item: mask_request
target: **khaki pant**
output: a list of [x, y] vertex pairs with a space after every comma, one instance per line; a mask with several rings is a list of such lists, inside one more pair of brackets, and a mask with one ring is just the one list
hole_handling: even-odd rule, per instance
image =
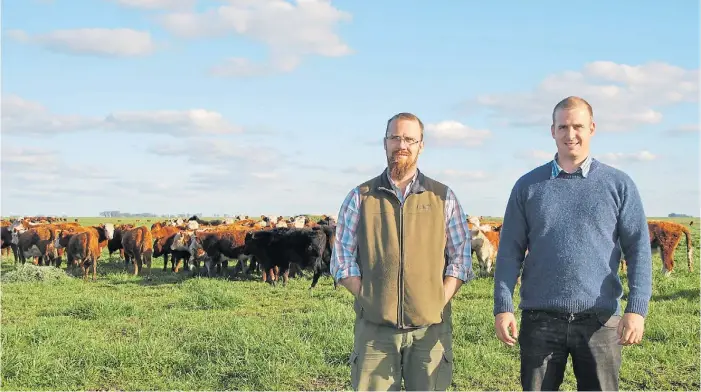
[[424, 391], [445, 390], [450, 386], [453, 370], [452, 327], [450, 318], [442, 323], [419, 329], [402, 330], [387, 326], [376, 325], [363, 319], [357, 319], [354, 328], [354, 348], [350, 358], [351, 374], [351, 383], [354, 390], [400, 390], [403, 378], [405, 390], [420, 390]]

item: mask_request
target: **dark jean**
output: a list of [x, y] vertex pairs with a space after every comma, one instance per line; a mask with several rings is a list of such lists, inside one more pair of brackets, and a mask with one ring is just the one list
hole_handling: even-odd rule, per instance
[[621, 363], [622, 346], [618, 342], [617, 329], [621, 316], [590, 313], [575, 314], [525, 310], [522, 314], [519, 341], [521, 361], [521, 382], [523, 390], [558, 390], [564, 377], [568, 356], [572, 354], [572, 362], [578, 390], [618, 390], [619, 374]]

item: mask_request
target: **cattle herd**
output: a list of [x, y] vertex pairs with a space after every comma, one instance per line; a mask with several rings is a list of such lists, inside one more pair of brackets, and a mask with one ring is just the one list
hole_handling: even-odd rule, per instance
[[[191, 271], [195, 274], [200, 274], [200, 263], [204, 262], [205, 272], [208, 277], [228, 274], [228, 261], [236, 262], [233, 273], [248, 275], [253, 271], [260, 271], [263, 281], [276, 285], [279, 277], [283, 276], [283, 286], [287, 283], [290, 274], [295, 275], [305, 271], [313, 272], [312, 289], [322, 275], [329, 274], [330, 259], [336, 232], [336, 217], [324, 215], [317, 221], [303, 215], [286, 219], [280, 216], [264, 216], [254, 219], [244, 216], [219, 220], [206, 221], [194, 216], [188, 219], [157, 221], [150, 226], [116, 223], [104, 223], [92, 226], [82, 226], [76, 221], [70, 222], [65, 218], [43, 217], [25, 217], [2, 221], [2, 253], [8, 256], [11, 249], [16, 263], [25, 263], [29, 257], [35, 265], [50, 265], [59, 268], [65, 253], [67, 268], [74, 269], [79, 266], [85, 280], [92, 268], [92, 279], [96, 280], [96, 266], [106, 246], [110, 260], [117, 251], [127, 270], [132, 269], [134, 275], [144, 274], [150, 279], [152, 258], [164, 257], [163, 271], [167, 271], [169, 256], [172, 272]], [[681, 224], [664, 221], [648, 221], [652, 250], [658, 250], [663, 261], [663, 273], [668, 276], [674, 268], [674, 252], [682, 237], [686, 236], [688, 268], [692, 272], [692, 242], [689, 229]], [[488, 275], [492, 272], [498, 248], [501, 223], [483, 221], [479, 216], [466, 216], [471, 236], [472, 254], [476, 256], [479, 269]]]
[[128, 269], [133, 268], [133, 275], [143, 274], [150, 278], [152, 259], [156, 257], [164, 257], [163, 271], [167, 270], [169, 255], [171, 262], [171, 270], [176, 273], [186, 270], [199, 273], [200, 263], [204, 261], [207, 277], [226, 274], [229, 261], [237, 261], [235, 271], [247, 274], [254, 270], [261, 270], [264, 281], [275, 284], [279, 276], [283, 276], [283, 284], [287, 283], [290, 271], [311, 270], [314, 274], [312, 288], [324, 272], [328, 273], [332, 247], [335, 236], [335, 218], [324, 215], [316, 222], [305, 216], [287, 219], [263, 216], [259, 220], [240, 216], [235, 219], [206, 221], [194, 216], [186, 221], [181, 219], [155, 222], [149, 228], [144, 225], [104, 223], [92, 226], [82, 226], [77, 222], [69, 222], [64, 218], [27, 217], [2, 221], [2, 249], [12, 249], [16, 262], [26, 262], [26, 258], [32, 258], [34, 264], [60, 267], [64, 253], [68, 268], [81, 267], [84, 279], [88, 278], [90, 266], [96, 280], [96, 265], [106, 247], [110, 260], [117, 251]]

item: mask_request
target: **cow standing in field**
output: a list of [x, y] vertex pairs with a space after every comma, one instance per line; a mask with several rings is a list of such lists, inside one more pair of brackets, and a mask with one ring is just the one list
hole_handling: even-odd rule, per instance
[[17, 263], [19, 262], [17, 245], [12, 241], [12, 234], [10, 230], [9, 226], [3, 226], [1, 229], [1, 246], [3, 253], [9, 256], [9, 250], [13, 250], [12, 251], [14, 258], [14, 262]]
[[[670, 276], [674, 267], [674, 254], [682, 236], [686, 236], [688, 271], [693, 272], [693, 246], [689, 229], [683, 225], [674, 222], [662, 221], [648, 221], [648, 225], [651, 249], [654, 251], [659, 251], [662, 262], [662, 272], [664, 276]], [[621, 264], [621, 270], [625, 272], [627, 269], [626, 259], [622, 259]]]
[[128, 268], [129, 261], [134, 260], [134, 276], [138, 275], [144, 264], [148, 267], [148, 271], [147, 275], [150, 276], [153, 250], [153, 238], [149, 229], [145, 225], [122, 231], [122, 242], [125, 258], [125, 267]]
[[54, 264], [58, 267], [60, 264], [60, 257], [56, 261], [57, 256], [54, 244], [58, 229], [47, 225], [38, 225], [24, 231], [17, 231], [12, 234], [12, 240], [17, 246], [20, 261], [23, 265], [28, 257], [33, 258], [33, 265], [50, 265]]
[[57, 235], [56, 242], [56, 247], [64, 247], [67, 260], [67, 267], [80, 265], [83, 275], [83, 279], [87, 280], [90, 265], [92, 266], [93, 274], [93, 281], [96, 281], [96, 268], [97, 262], [100, 257], [99, 239], [99, 235], [94, 228], [83, 228], [83, 230], [77, 229], [69, 229], [63, 230]]
[[158, 221], [151, 226], [151, 233], [154, 241], [153, 246], [153, 258], [155, 258], [163, 256], [164, 260], [163, 269], [164, 273], [167, 270], [168, 258], [169, 254], [172, 259], [172, 271], [178, 273], [183, 266], [183, 262], [187, 262], [190, 257], [190, 252], [178, 249], [172, 249], [173, 242], [177, 234], [181, 232], [180, 228], [173, 226], [165, 226]]
[[311, 269], [315, 272], [311, 288], [315, 286], [320, 276], [329, 267], [322, 261], [327, 242], [327, 235], [321, 227], [316, 228], [277, 228], [265, 231], [257, 231], [250, 233], [246, 242], [244, 251], [248, 254], [253, 254], [261, 263], [265, 278], [266, 273], [268, 282], [275, 285], [279, 275], [283, 275], [283, 287], [288, 283], [290, 264], [295, 263], [303, 269]]
[[119, 250], [120, 260], [125, 260], [124, 249], [122, 243], [122, 235], [123, 231], [134, 227], [130, 224], [121, 224], [116, 226], [115, 225], [113, 237], [107, 243], [107, 247], [110, 260], [112, 259], [112, 254]]

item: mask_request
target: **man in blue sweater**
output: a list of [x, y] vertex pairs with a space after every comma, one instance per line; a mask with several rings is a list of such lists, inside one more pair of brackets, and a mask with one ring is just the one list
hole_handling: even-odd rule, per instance
[[[637, 188], [628, 175], [591, 157], [589, 145], [595, 130], [592, 107], [581, 97], [567, 97], [554, 107], [551, 131], [558, 150], [554, 160], [536, 168], [519, 178], [512, 190], [505, 212], [495, 269], [494, 304], [496, 337], [511, 347], [519, 341], [521, 364], [521, 382], [523, 390], [559, 390], [570, 354], [578, 390], [617, 390], [623, 345], [637, 344], [641, 341], [652, 288], [651, 248], [646, 217]], [[623, 289], [618, 274], [622, 251], [628, 264], [629, 295], [624, 313], [619, 302]], [[513, 291], [521, 269], [520, 308], [522, 312], [520, 332], [514, 314]]]

